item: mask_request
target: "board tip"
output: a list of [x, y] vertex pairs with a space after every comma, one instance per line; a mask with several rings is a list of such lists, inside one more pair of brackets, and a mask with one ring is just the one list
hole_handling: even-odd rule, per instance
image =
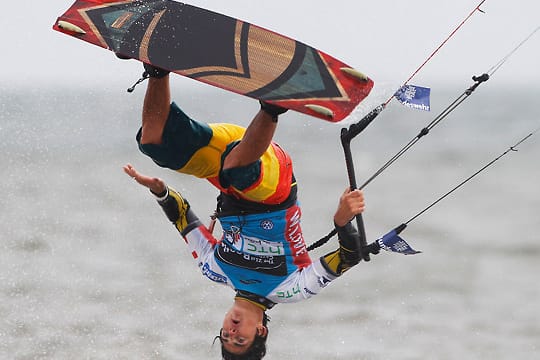
[[76, 25], [66, 21], [61, 20], [57, 22], [57, 24], [60, 29], [64, 30], [78, 34], [82, 35], [86, 34], [86, 30], [85, 32], [83, 29]]
[[347, 67], [343, 67], [339, 69], [344, 73], [358, 80], [365, 82], [369, 80], [369, 78], [364, 74], [357, 70], [353, 68]]

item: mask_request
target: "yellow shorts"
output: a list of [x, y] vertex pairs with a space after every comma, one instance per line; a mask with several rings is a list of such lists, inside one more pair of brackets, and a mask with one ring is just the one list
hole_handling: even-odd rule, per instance
[[188, 117], [176, 104], [172, 103], [162, 139], [162, 144], [140, 144], [141, 129], [137, 135], [140, 151], [149, 156], [160, 166], [172, 169], [178, 172], [206, 179], [223, 192], [249, 201], [268, 204], [279, 204], [287, 199], [290, 192], [293, 175], [291, 157], [278, 145], [273, 142], [257, 162], [240, 168], [222, 170], [223, 159], [226, 155], [242, 138], [246, 129], [238, 125], [222, 123], [207, 124], [196, 121]]

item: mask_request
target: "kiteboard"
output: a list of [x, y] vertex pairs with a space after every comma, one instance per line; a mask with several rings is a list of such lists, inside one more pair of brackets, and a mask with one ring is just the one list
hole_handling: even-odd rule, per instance
[[347, 117], [370, 92], [374, 83], [370, 78], [334, 57], [298, 41], [252, 24], [221, 14], [183, 3], [167, 0], [77, 0], [54, 24], [53, 29], [112, 51], [121, 57], [132, 58], [214, 86], [336, 123]]

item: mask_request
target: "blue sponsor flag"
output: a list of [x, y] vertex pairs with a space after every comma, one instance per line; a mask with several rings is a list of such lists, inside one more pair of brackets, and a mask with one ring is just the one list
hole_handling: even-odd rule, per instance
[[428, 111], [430, 111], [430, 88], [428, 88], [412, 85], [404, 85], [396, 92], [394, 96], [404, 105], [413, 109]]
[[394, 252], [406, 255], [411, 255], [421, 253], [421, 251], [414, 250], [407, 242], [398, 235], [395, 229], [390, 232], [379, 239], [377, 241], [382, 249], [388, 251]]

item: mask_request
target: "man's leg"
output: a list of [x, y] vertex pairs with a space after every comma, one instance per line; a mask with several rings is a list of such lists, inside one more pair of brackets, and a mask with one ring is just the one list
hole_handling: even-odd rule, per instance
[[232, 168], [246, 166], [258, 160], [270, 146], [277, 126], [277, 119], [278, 115], [284, 113], [286, 109], [265, 103], [261, 102], [261, 108], [249, 125], [242, 139], [238, 145], [234, 147], [224, 160], [223, 168], [224, 170]]
[[143, 144], [161, 144], [163, 131], [169, 114], [171, 100], [169, 80], [169, 74], [160, 78], [150, 77], [148, 84], [144, 101], [142, 116], [142, 131], [140, 143]]

